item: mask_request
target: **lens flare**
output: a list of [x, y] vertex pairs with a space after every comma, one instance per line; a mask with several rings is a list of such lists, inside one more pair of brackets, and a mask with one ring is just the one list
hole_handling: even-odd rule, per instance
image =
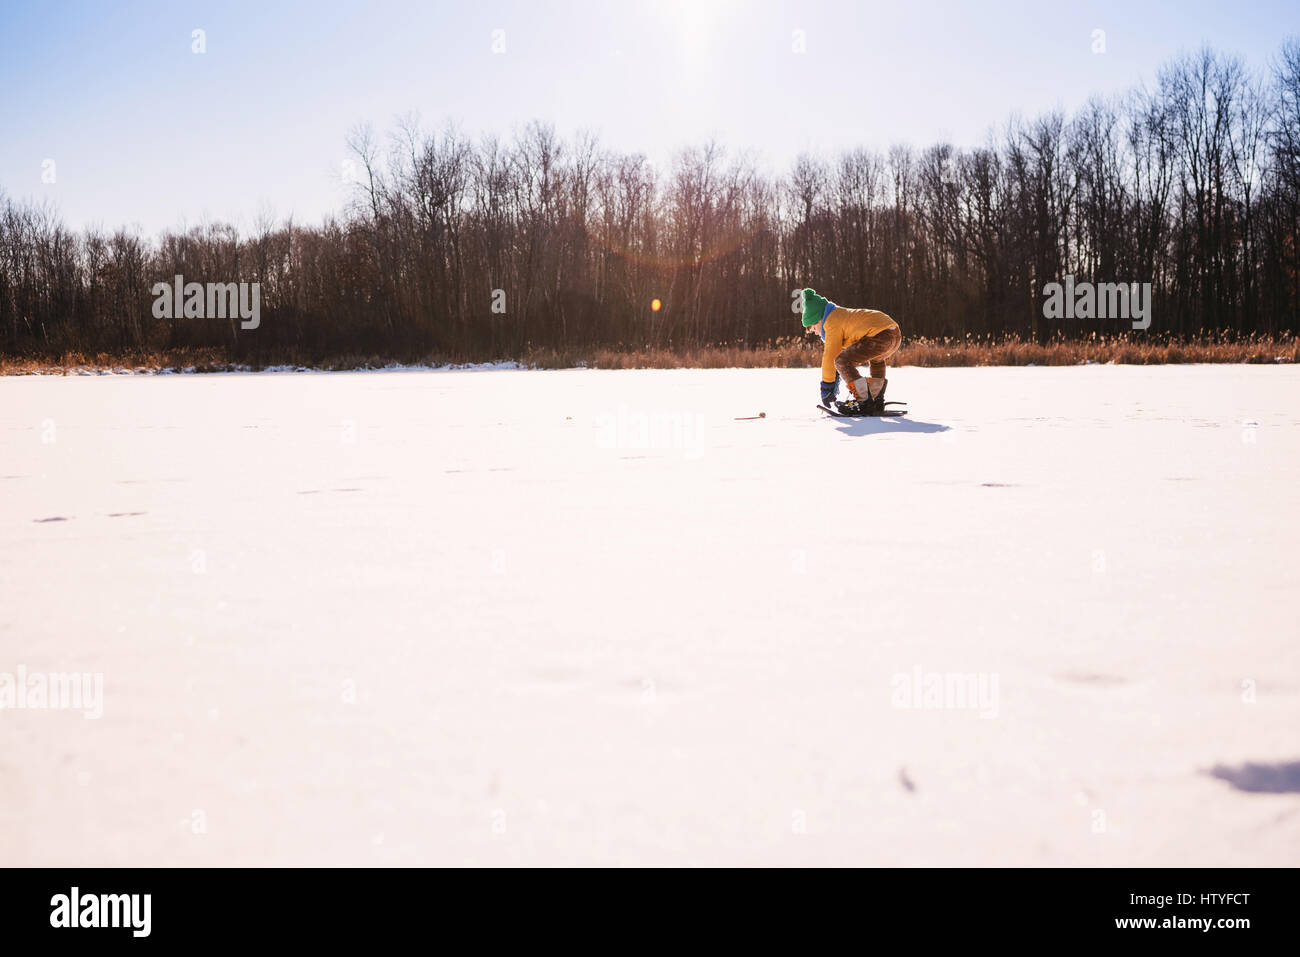
[[651, 307], [652, 311], [658, 312], [662, 306], [661, 299], [656, 298], [651, 301]]

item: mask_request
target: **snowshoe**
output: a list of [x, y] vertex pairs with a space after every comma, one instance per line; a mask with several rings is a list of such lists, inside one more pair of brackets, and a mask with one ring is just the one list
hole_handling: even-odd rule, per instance
[[872, 405], [870, 400], [847, 399], [849, 400], [839, 401], [835, 403], [835, 407], [842, 415], [851, 416], [859, 416], [872, 414]]
[[833, 408], [819, 403], [817, 407], [828, 414], [835, 417], [898, 417], [906, 414], [906, 408], [889, 408], [889, 406], [906, 406], [906, 402], [880, 402], [879, 397], [875, 400], [848, 400], [835, 402]]

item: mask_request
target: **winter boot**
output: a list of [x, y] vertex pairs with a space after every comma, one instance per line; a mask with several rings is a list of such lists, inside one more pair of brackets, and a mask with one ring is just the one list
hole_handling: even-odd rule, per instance
[[884, 397], [887, 385], [887, 378], [881, 377], [868, 379], [868, 393], [869, 397], [867, 403], [870, 407], [873, 414], [879, 415], [884, 409]]
[[860, 377], [851, 381], [847, 381], [849, 396], [848, 400], [836, 403], [839, 411], [848, 415], [860, 415], [865, 413], [869, 407], [868, 379]]

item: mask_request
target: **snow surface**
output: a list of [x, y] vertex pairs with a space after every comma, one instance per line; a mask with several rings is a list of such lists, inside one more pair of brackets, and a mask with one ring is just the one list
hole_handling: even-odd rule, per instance
[[0, 859], [9, 865], [424, 864], [1288, 865], [1300, 863], [1300, 670], [1296, 617], [1300, 369], [1289, 366], [895, 369], [888, 397], [911, 401], [909, 419], [833, 421], [818, 412], [815, 370], [398, 372], [0, 379], [0, 671], [103, 674], [103, 717], [35, 707], [0, 710]]

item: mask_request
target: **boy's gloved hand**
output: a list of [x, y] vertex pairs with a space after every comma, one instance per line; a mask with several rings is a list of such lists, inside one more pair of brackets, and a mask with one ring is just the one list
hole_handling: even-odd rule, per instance
[[821, 400], [823, 405], [827, 407], [831, 406], [837, 394], [838, 386], [838, 376], [835, 381], [829, 383], [825, 382], [821, 382]]

